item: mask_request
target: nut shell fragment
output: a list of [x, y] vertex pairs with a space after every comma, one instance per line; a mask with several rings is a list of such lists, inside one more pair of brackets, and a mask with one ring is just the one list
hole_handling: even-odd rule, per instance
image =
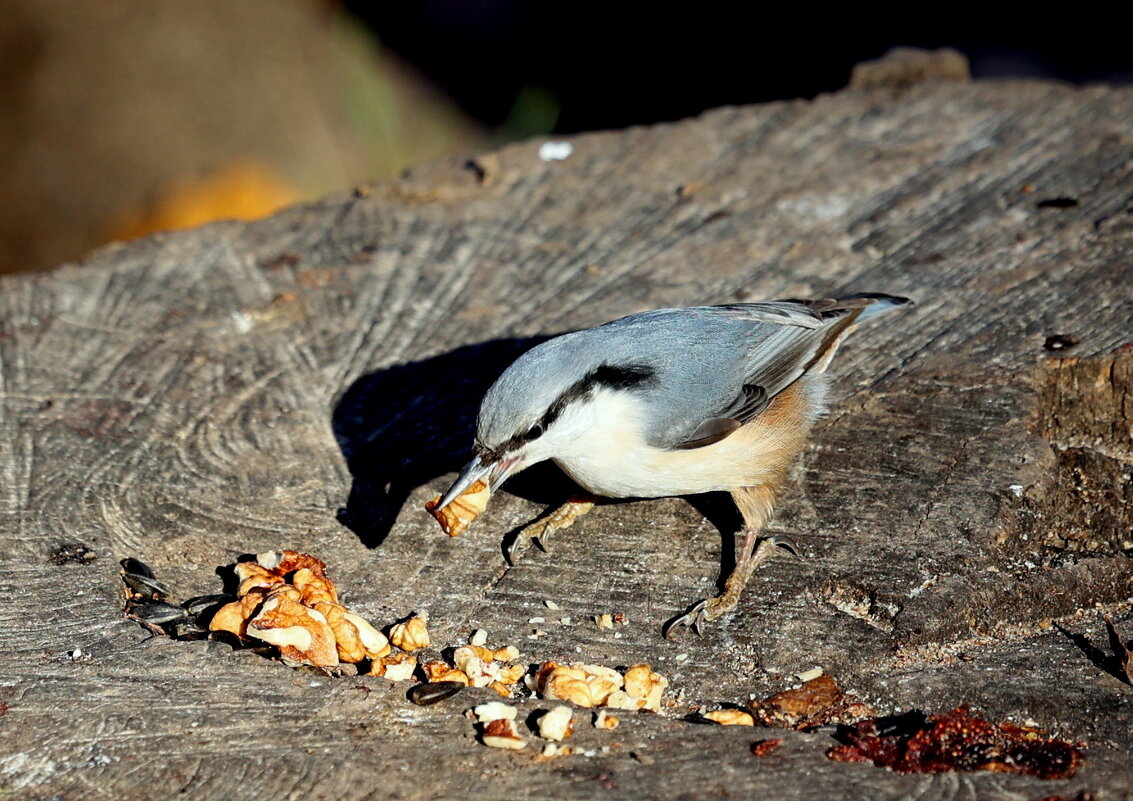
[[477, 480], [460, 495], [438, 512], [436, 508], [441, 499], [441, 495], [425, 503], [425, 508], [438, 522], [446, 534], [453, 537], [460, 536], [483, 511], [489, 502], [491, 493], [487, 484], [481, 480]]

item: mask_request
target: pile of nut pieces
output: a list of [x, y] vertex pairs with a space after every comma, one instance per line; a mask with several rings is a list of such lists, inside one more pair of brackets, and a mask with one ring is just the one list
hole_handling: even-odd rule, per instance
[[[255, 561], [239, 562], [233, 568], [240, 581], [236, 600], [218, 609], [210, 623], [211, 631], [225, 631], [245, 641], [258, 640], [275, 646], [285, 664], [332, 668], [343, 663], [370, 662], [369, 674], [397, 681], [410, 681], [419, 670], [428, 683], [452, 682], [458, 685], [490, 688], [505, 698], [511, 698], [521, 678], [528, 689], [545, 699], [566, 701], [583, 708], [602, 708], [594, 722], [597, 727], [613, 729], [619, 721], [605, 709], [660, 711], [662, 698], [669, 681], [645, 664], [634, 665], [622, 672], [600, 665], [540, 663], [530, 676], [528, 664], [513, 664], [521, 654], [514, 644], [494, 649], [486, 647], [487, 634], [481, 630], [473, 633], [468, 644], [452, 650], [452, 664], [437, 660], [419, 663], [413, 653], [431, 645], [426, 617], [418, 614], [389, 628], [389, 637], [339, 603], [337, 589], [326, 573], [326, 564], [312, 555], [287, 550], [256, 555]], [[527, 745], [515, 727], [517, 708], [496, 702], [475, 707], [484, 745], [517, 750]], [[561, 742], [573, 731], [573, 714], [568, 706], [560, 706], [540, 716], [537, 729], [544, 739]]]

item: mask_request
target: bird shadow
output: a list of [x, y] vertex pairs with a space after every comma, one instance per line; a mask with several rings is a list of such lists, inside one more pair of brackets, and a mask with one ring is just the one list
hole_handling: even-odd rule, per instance
[[[338, 511], [338, 521], [353, 531], [367, 548], [378, 548], [389, 534], [402, 507], [416, 488], [440, 476], [460, 470], [471, 456], [478, 409], [484, 393], [515, 359], [550, 336], [493, 340], [461, 347], [428, 359], [396, 365], [360, 377], [351, 384], [336, 404], [332, 418], [333, 431], [353, 479], [346, 505]], [[574, 484], [551, 463], [532, 467], [507, 482], [507, 492], [540, 503], [557, 503], [578, 490]]]
[[1090, 639], [1081, 633], [1073, 632], [1056, 622], [1054, 626], [1061, 634], [1072, 642], [1090, 661], [1097, 668], [1126, 684], [1131, 684], [1129, 676], [1123, 670], [1121, 657], [1119, 652], [1122, 645], [1120, 641], [1113, 642], [1115, 631], [1111, 631], [1109, 644], [1113, 653], [1108, 652], [1092, 643]]

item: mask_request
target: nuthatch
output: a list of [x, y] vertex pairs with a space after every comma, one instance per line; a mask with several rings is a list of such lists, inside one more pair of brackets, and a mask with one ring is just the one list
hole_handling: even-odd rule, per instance
[[[480, 407], [473, 458], [438, 504], [441, 509], [480, 478], [494, 491], [509, 475], [549, 458], [590, 494], [613, 498], [651, 498], [728, 490], [744, 518], [744, 536], [740, 554], [720, 596], [700, 601], [665, 627], [666, 634], [676, 625], [691, 625], [695, 630], [734, 609], [751, 575], [782, 541], [758, 536], [814, 421], [825, 411], [826, 369], [843, 338], [862, 320], [910, 300], [882, 294], [858, 294], [839, 299], [794, 300], [655, 310], [631, 315], [594, 328], [569, 333], [540, 344], [517, 359], [488, 390]], [[564, 506], [542, 525], [541, 542], [556, 528], [563, 528], [593, 503]]]

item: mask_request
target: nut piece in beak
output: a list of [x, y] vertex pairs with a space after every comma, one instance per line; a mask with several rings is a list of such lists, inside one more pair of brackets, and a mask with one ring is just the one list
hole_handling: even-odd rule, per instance
[[477, 480], [447, 505], [438, 509], [442, 496], [438, 496], [425, 504], [425, 509], [430, 512], [448, 535], [453, 537], [460, 536], [485, 509], [491, 496], [489, 485], [483, 480]]

